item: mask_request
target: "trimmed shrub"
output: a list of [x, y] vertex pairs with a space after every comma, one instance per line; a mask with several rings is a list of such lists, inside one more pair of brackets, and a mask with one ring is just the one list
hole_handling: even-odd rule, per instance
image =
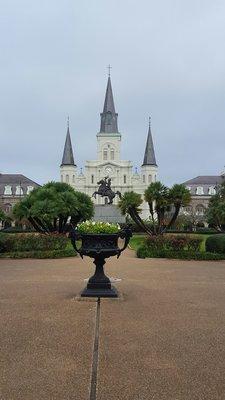
[[15, 252], [38, 251], [45, 251], [50, 250], [54, 251], [61, 250], [65, 250], [68, 243], [69, 243], [69, 239], [64, 235], [54, 234], [56, 235], [32, 234], [0, 234], [0, 252]]
[[162, 235], [158, 236], [152, 236], [147, 238], [145, 244], [147, 248], [154, 250], [164, 250], [181, 251], [183, 250], [196, 251], [200, 250], [201, 242], [202, 244], [202, 239], [200, 238], [192, 238], [187, 236], [175, 235], [174, 236], [170, 235]]
[[140, 258], [163, 258], [176, 259], [197, 260], [223, 260], [225, 259], [225, 255], [220, 254], [216, 253], [193, 251], [184, 250], [174, 251], [176, 250], [161, 249], [155, 250], [149, 248], [145, 245], [138, 247], [137, 253], [137, 257]]
[[225, 254], [225, 235], [223, 234], [216, 234], [218, 235], [214, 235], [207, 238], [206, 241], [205, 245], [206, 251], [223, 254]]
[[[131, 229], [133, 233], [145, 233], [145, 231], [138, 225], [132, 221], [130, 221], [128, 222]], [[127, 223], [119, 223], [119, 224], [121, 228], [122, 229], [127, 226]], [[145, 225], [149, 228], [153, 227], [152, 226], [149, 222], [145, 222]]]

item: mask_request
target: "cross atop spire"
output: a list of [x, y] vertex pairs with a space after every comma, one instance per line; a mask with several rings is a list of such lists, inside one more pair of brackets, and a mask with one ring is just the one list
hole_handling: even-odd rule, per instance
[[[118, 115], [115, 111], [114, 101], [113, 96], [111, 81], [110, 75], [108, 77], [108, 79], [106, 91], [104, 104], [103, 111], [101, 114], [101, 120], [100, 133], [120, 133], [118, 132], [117, 119]], [[109, 74], [110, 74], [110, 69], [111, 67], [109, 65]]]
[[110, 77], [110, 71], [112, 68], [110, 64], [109, 64], [107, 68], [108, 68], [108, 77]]
[[66, 165], [71, 165], [75, 166], [73, 152], [71, 139], [70, 135], [69, 124], [69, 116], [67, 119], [67, 131], [66, 140], [65, 142], [63, 156], [61, 166]]
[[149, 117], [149, 126], [147, 139], [145, 151], [144, 158], [142, 166], [147, 165], [152, 165], [157, 166], [156, 161], [155, 155], [153, 142], [151, 130], [151, 117]]

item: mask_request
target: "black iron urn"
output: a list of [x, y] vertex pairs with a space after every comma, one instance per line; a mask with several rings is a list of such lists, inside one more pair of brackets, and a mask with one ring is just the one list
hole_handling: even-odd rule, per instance
[[[95, 270], [94, 276], [90, 277], [86, 288], [81, 293], [81, 297], [118, 297], [117, 290], [112, 286], [109, 278], [105, 275], [104, 270], [105, 259], [111, 256], [120, 256], [122, 251], [126, 248], [132, 235], [131, 227], [126, 227], [118, 233], [110, 234], [94, 234], [96, 233], [81, 234], [75, 230], [71, 230], [70, 236], [72, 244], [75, 249], [83, 259], [83, 256], [87, 256], [94, 258]], [[122, 248], [119, 248], [118, 243], [119, 238], [124, 239], [124, 244]], [[78, 241], [81, 240], [81, 247], [77, 249], [76, 241]]]

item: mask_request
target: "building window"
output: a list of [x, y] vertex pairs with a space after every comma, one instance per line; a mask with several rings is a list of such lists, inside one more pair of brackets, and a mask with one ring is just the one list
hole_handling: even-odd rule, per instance
[[145, 175], [143, 175], [143, 183], [145, 183]]
[[202, 205], [197, 205], [196, 208], [196, 215], [201, 216], [203, 216], [205, 211], [204, 206]]
[[209, 187], [208, 192], [209, 195], [215, 195], [216, 193], [216, 189], [213, 187]]
[[27, 186], [27, 194], [28, 194], [35, 188], [33, 186]]
[[152, 175], [148, 175], [148, 183], [152, 183]]
[[67, 173], [66, 178], [66, 183], [69, 183], [69, 175]]
[[61, 175], [61, 182], [63, 182], [63, 175]]
[[10, 213], [12, 209], [12, 205], [8, 203], [6, 205], [5, 203], [4, 209], [6, 213]]
[[103, 160], [107, 160], [107, 149], [104, 149], [103, 152]]
[[196, 194], [199, 195], [204, 195], [203, 187], [197, 187], [196, 190]]
[[184, 207], [184, 211], [188, 213], [191, 213], [192, 211], [192, 207], [190, 206], [186, 206], [188, 207]]
[[112, 149], [111, 148], [110, 155], [111, 160], [114, 160], [114, 150]]
[[19, 196], [23, 195], [23, 190], [21, 186], [16, 186], [16, 190], [15, 195], [19, 195]]
[[128, 183], [127, 182], [126, 175], [124, 175], [124, 184]]
[[73, 175], [72, 182], [75, 183], [75, 175]]
[[12, 187], [8, 185], [6, 185], [4, 191], [4, 195], [12, 195]]
[[91, 178], [91, 183], [94, 184], [94, 175], [92, 173]]

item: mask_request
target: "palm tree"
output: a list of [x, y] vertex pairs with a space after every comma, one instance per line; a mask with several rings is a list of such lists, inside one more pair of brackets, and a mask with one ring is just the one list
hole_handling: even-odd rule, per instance
[[174, 184], [172, 188], [169, 191], [169, 203], [173, 205], [174, 207], [174, 212], [170, 221], [165, 229], [166, 230], [173, 226], [179, 214], [181, 207], [185, 207], [189, 204], [191, 200], [191, 196], [190, 192], [184, 185], [180, 184]]
[[54, 232], [63, 233], [67, 232], [69, 217], [71, 224], [75, 225], [80, 221], [91, 218], [94, 210], [93, 204], [89, 196], [83, 193], [77, 192], [69, 185], [65, 183], [51, 182], [42, 187], [35, 189], [24, 199], [19, 203], [16, 204], [13, 209], [13, 213], [16, 218], [20, 220], [26, 218], [39, 233], [49, 233]]
[[[141, 195], [134, 192], [126, 192], [123, 196], [119, 203], [119, 207], [124, 215], [128, 213], [134, 221], [138, 225], [147, 233], [150, 235], [162, 234], [175, 223], [182, 206], [186, 206], [190, 203], [191, 197], [189, 190], [184, 185], [176, 184], [170, 189], [160, 182], [154, 182], [149, 185], [145, 192], [144, 197], [149, 206], [150, 215], [152, 222], [152, 228], [149, 228], [140, 217], [140, 206], [142, 202]], [[166, 212], [170, 210], [172, 205], [174, 208], [174, 212], [167, 226], [165, 226], [165, 218]]]
[[123, 215], [129, 214], [136, 224], [147, 233], [152, 236], [152, 231], [146, 226], [144, 222], [139, 215], [140, 211], [141, 211], [140, 206], [142, 204], [142, 200], [141, 195], [132, 191], [130, 192], [125, 192], [121, 199], [119, 201], [118, 205]]
[[151, 183], [145, 191], [144, 197], [149, 206], [149, 209], [153, 225], [153, 230], [154, 234], [161, 233], [162, 227], [164, 223], [165, 213], [169, 206], [169, 189], [164, 185], [161, 182], [157, 181], [158, 182]]

